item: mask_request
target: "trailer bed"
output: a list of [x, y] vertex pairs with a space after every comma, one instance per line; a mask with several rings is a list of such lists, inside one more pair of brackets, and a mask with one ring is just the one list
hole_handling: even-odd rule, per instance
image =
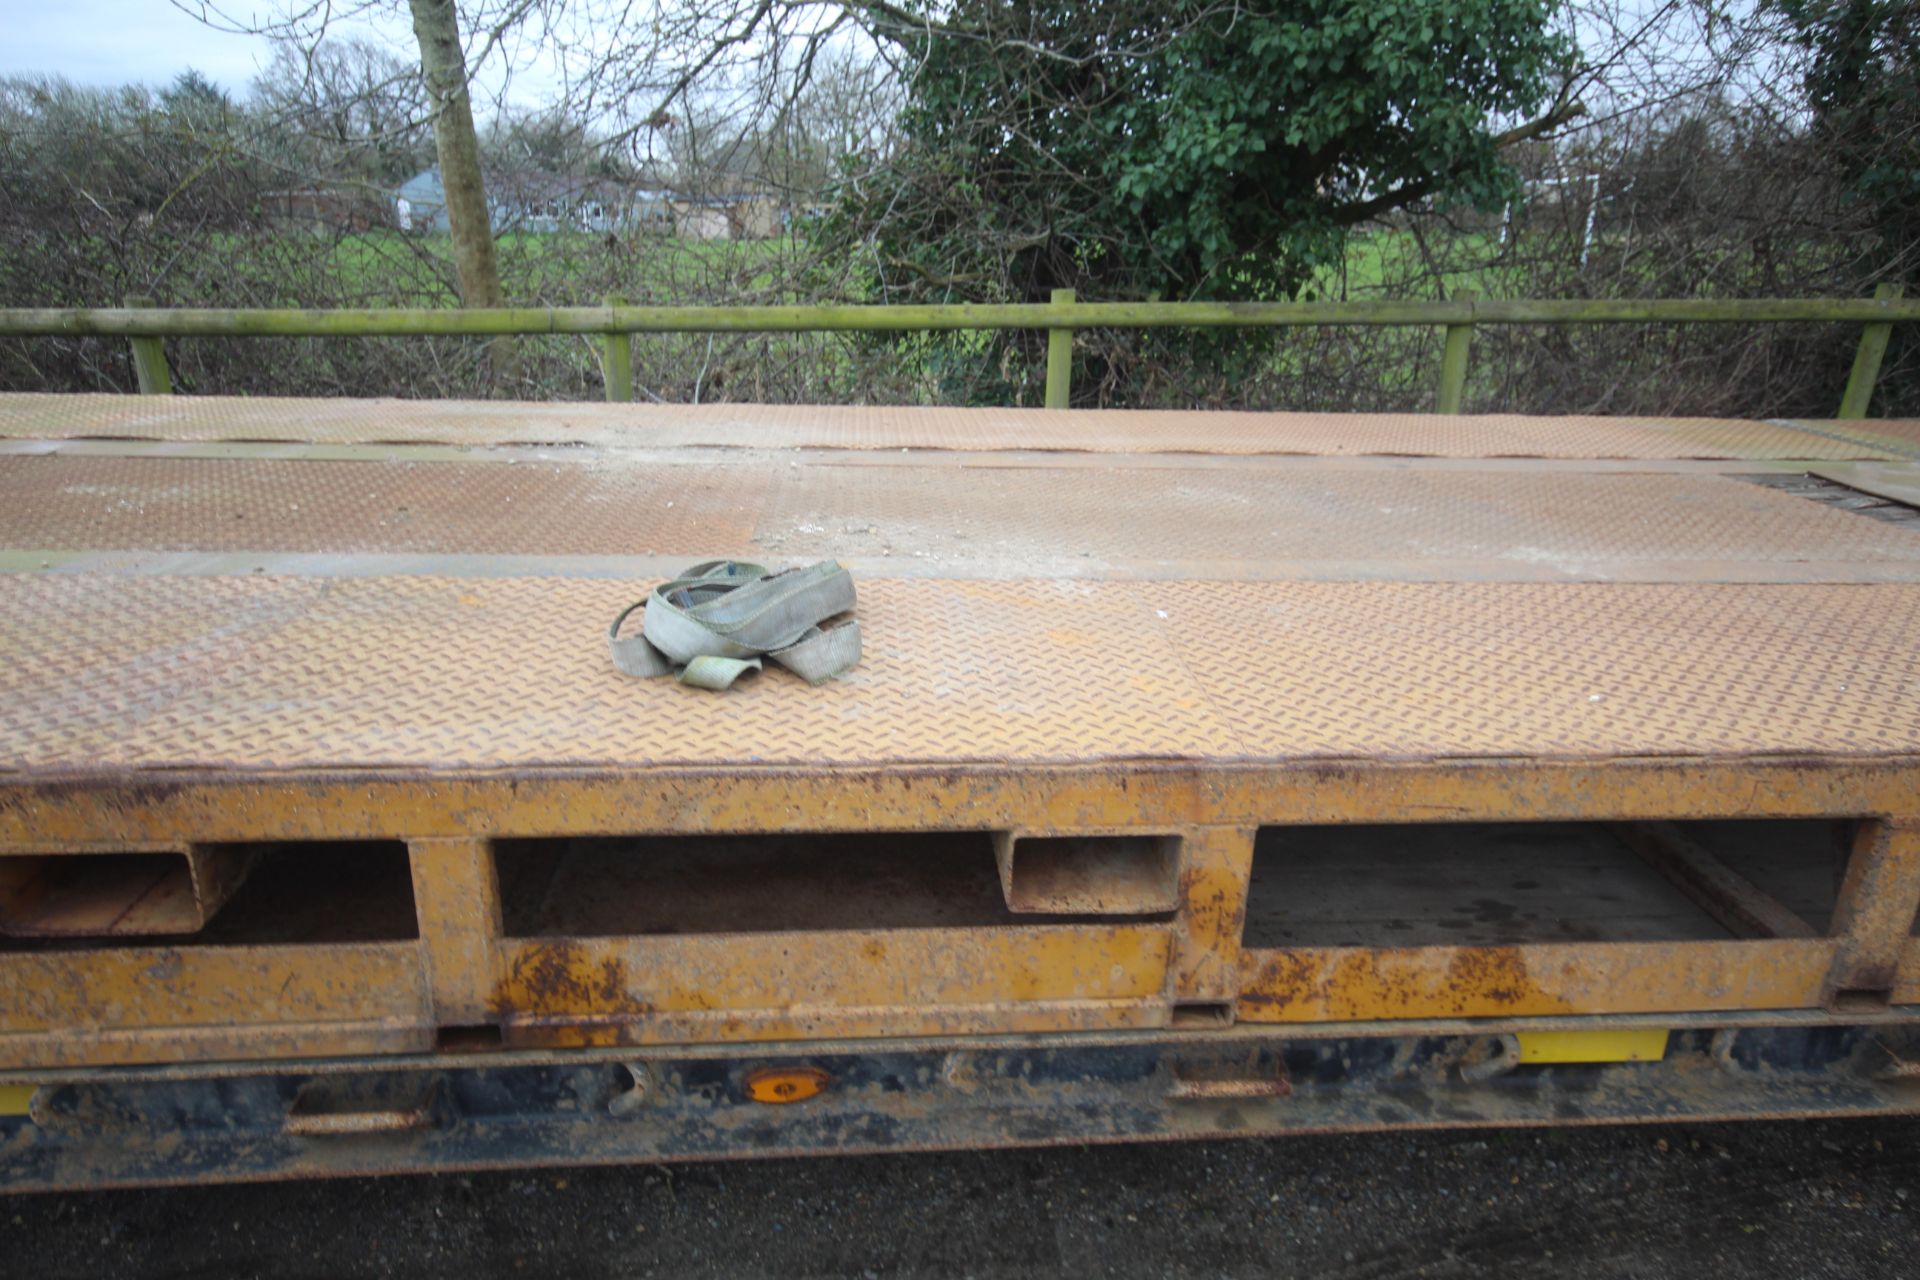
[[[0, 413], [0, 932], [0, 1186], [35, 1187], [584, 1160], [1423, 1125], [1920, 1109], [1920, 424], [257, 400], [8, 395]], [[865, 658], [823, 688], [768, 671], [719, 696], [615, 674], [602, 640], [613, 614], [686, 563], [724, 557], [778, 565], [838, 557], [857, 578]], [[166, 908], [196, 926], [140, 926]]]

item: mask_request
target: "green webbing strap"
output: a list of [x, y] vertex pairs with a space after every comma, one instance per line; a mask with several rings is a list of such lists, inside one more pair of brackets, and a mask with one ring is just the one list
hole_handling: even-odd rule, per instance
[[[617, 670], [636, 678], [654, 678], [677, 674], [684, 685], [723, 690], [747, 670], [759, 670], [764, 655], [816, 685], [843, 673], [860, 660], [860, 635], [857, 620], [823, 628], [820, 624], [855, 607], [852, 577], [835, 561], [823, 561], [810, 567], [771, 574], [761, 565], [714, 560], [691, 567], [615, 617], [608, 633], [609, 656]], [[635, 610], [644, 610], [641, 633], [623, 637], [619, 631]]]

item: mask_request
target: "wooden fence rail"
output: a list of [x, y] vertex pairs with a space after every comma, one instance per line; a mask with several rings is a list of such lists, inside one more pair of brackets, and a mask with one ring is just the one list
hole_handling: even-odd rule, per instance
[[146, 298], [129, 298], [124, 308], [0, 309], [0, 336], [110, 336], [130, 339], [141, 393], [168, 394], [172, 388], [160, 340], [171, 338], [269, 336], [341, 337], [404, 336], [598, 335], [607, 400], [631, 399], [630, 334], [667, 332], [712, 333], [873, 332], [1029, 329], [1048, 332], [1046, 406], [1063, 409], [1070, 402], [1072, 333], [1089, 328], [1249, 328], [1351, 326], [1423, 326], [1440, 328], [1446, 337], [1435, 410], [1460, 412], [1475, 326], [1492, 325], [1699, 323], [1729, 324], [1831, 322], [1863, 325], [1860, 344], [1837, 417], [1865, 418], [1894, 323], [1920, 320], [1920, 300], [1904, 300], [1897, 285], [1881, 285], [1873, 298], [1566, 300], [1481, 299], [1466, 291], [1447, 301], [1256, 303], [1186, 302], [1097, 303], [1077, 301], [1073, 290], [1057, 290], [1049, 303], [840, 306], [631, 306], [616, 298], [599, 307], [332, 310], [157, 308]]

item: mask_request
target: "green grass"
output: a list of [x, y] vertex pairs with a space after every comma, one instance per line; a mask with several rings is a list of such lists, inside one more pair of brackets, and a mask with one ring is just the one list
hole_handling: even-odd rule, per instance
[[[1325, 268], [1310, 283], [1308, 293], [1317, 298], [1396, 296], [1401, 293], [1400, 284], [1410, 279], [1417, 280], [1423, 296], [1435, 295], [1432, 273], [1426, 267], [1412, 233], [1396, 228], [1381, 228], [1350, 237], [1342, 266]], [[1440, 277], [1447, 297], [1464, 288], [1475, 289], [1482, 297], [1497, 296], [1496, 273], [1485, 265], [1499, 253], [1496, 235], [1457, 237], [1445, 247], [1451, 262], [1442, 264]], [[1474, 265], [1463, 267], [1457, 265], [1463, 257]]]

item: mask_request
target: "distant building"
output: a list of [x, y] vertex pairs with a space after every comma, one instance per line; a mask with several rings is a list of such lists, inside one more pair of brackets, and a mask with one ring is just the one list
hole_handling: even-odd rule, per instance
[[[495, 229], [546, 232], [566, 230], [601, 232], [637, 227], [653, 227], [665, 233], [671, 229], [672, 215], [666, 193], [630, 187], [609, 179], [575, 177], [532, 170], [499, 170], [486, 174], [489, 214]], [[394, 221], [404, 229], [418, 231], [447, 231], [446, 197], [437, 168], [429, 168], [411, 177], [394, 191]]]
[[781, 204], [770, 196], [758, 193], [737, 196], [729, 207], [729, 215], [735, 239], [760, 239], [771, 238], [784, 228], [787, 217]]
[[730, 237], [730, 226], [725, 207], [712, 198], [675, 198], [671, 204], [674, 230], [680, 237], [702, 240], [722, 240]]
[[357, 188], [317, 186], [268, 192], [261, 196], [263, 212], [277, 223], [320, 230], [364, 231], [374, 227], [396, 225], [394, 211], [383, 205], [376, 192]]
[[762, 193], [744, 192], [728, 194], [673, 198], [672, 204], [675, 230], [682, 237], [706, 240], [738, 240], [771, 238], [782, 228], [782, 209], [776, 200]]
[[[697, 239], [744, 239], [772, 237], [781, 227], [781, 209], [771, 197], [756, 193], [693, 197], [679, 196], [665, 191], [630, 187], [609, 179], [572, 177], [533, 170], [498, 170], [486, 173], [490, 217], [495, 229], [537, 232], [642, 230]], [[428, 168], [402, 183], [393, 193], [392, 221], [404, 230], [448, 231], [445, 196], [437, 168]]]
[[445, 195], [437, 169], [430, 168], [414, 175], [395, 190], [395, 214], [397, 226], [410, 231], [449, 230], [445, 214]]

